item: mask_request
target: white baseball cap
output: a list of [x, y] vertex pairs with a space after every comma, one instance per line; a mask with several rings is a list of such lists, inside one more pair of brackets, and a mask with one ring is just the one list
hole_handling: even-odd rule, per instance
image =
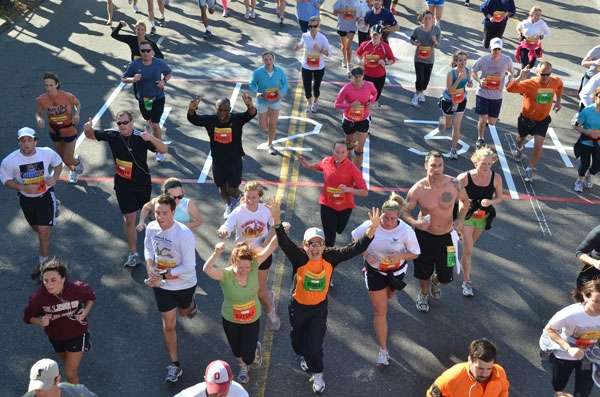
[[51, 388], [59, 374], [59, 368], [57, 362], [50, 359], [46, 358], [40, 360], [33, 365], [30, 372], [30, 381], [28, 391], [47, 390]]
[[36, 131], [29, 127], [24, 127], [18, 130], [18, 139], [20, 139], [25, 136], [27, 136], [35, 139], [36, 137]]

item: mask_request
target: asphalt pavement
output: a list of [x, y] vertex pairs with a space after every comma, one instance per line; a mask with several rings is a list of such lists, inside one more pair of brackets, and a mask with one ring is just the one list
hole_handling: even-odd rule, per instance
[[[98, 297], [89, 318], [93, 339], [93, 349], [83, 357], [79, 372], [81, 381], [100, 396], [171, 396], [201, 380], [207, 363], [218, 358], [235, 364], [220, 324], [221, 291], [218, 284], [202, 274], [201, 266], [218, 240], [216, 233], [224, 208], [211, 178], [208, 140], [205, 131], [186, 122], [187, 103], [196, 95], [201, 97], [200, 113], [213, 113], [217, 98], [233, 98], [236, 112], [245, 110], [240, 93], [249, 91], [247, 83], [253, 70], [261, 65], [260, 53], [269, 48], [277, 54], [276, 63], [285, 68], [291, 84], [279, 119], [276, 147], [280, 154], [272, 157], [259, 145], [265, 141], [255, 119], [244, 129], [244, 179], [264, 182], [267, 195], [282, 195], [292, 238], [299, 242], [306, 227], [319, 226], [318, 204], [322, 175], [299, 167], [297, 157], [300, 152], [313, 162], [331, 154], [331, 142], [342, 137], [340, 112], [332, 108], [335, 96], [347, 79], [341, 64], [340, 49], [330, 0], [323, 6], [322, 27], [334, 50], [328, 62], [318, 112], [305, 118], [299, 52], [292, 51], [301, 34], [295, 18], [293, 3], [288, 2], [285, 24], [279, 25], [274, 2], [258, 1], [256, 21], [244, 21], [242, 1], [230, 1], [230, 17], [222, 18], [219, 4], [210, 19], [214, 37], [204, 41], [197, 3], [172, 0], [166, 12], [167, 26], [157, 28], [156, 38], [174, 74], [167, 87], [165, 138], [172, 141], [165, 163], [148, 160], [158, 194], [162, 180], [175, 175], [185, 181], [185, 194], [196, 202], [206, 222], [195, 231], [198, 275], [197, 301], [200, 311], [194, 319], [181, 319], [178, 326], [179, 352], [184, 375], [176, 385], [164, 384], [168, 358], [153, 294], [144, 284], [145, 270], [122, 268], [127, 251], [112, 182], [113, 164], [106, 144], [79, 138], [76, 148], [87, 168], [77, 185], [68, 184], [66, 171], [56, 190], [63, 207], [58, 225], [52, 229], [52, 254], [69, 264], [72, 278], [92, 284]], [[579, 267], [573, 249], [597, 223], [600, 186], [577, 194], [572, 189], [578, 163], [571, 150], [577, 136], [569, 124], [578, 104], [576, 93], [584, 68], [578, 65], [587, 51], [598, 43], [598, 0], [590, 2], [545, 1], [540, 7], [553, 34], [544, 41], [544, 54], [566, 85], [562, 111], [552, 116], [551, 130], [532, 185], [523, 183], [524, 170], [511, 155], [522, 97], [506, 92], [497, 130], [485, 133], [503, 160], [493, 166], [504, 177], [504, 199], [492, 228], [477, 243], [473, 257], [473, 299], [461, 296], [459, 275], [425, 315], [414, 308], [418, 286], [410, 265], [406, 289], [388, 304], [390, 367], [375, 368], [378, 349], [372, 325], [372, 310], [362, 279], [360, 260], [348, 261], [336, 270], [329, 298], [328, 332], [324, 343], [326, 396], [421, 396], [443, 369], [466, 359], [470, 340], [486, 336], [500, 347], [499, 363], [507, 370], [513, 396], [553, 396], [546, 362], [539, 360], [537, 341], [544, 325], [557, 310], [571, 303], [570, 296]], [[44, 92], [42, 76], [48, 70], [59, 74], [62, 89], [74, 93], [82, 103], [82, 123], [92, 116], [98, 128], [113, 127], [116, 112], [131, 108], [137, 125], [144, 125], [130, 88], [119, 83], [130, 56], [127, 46], [110, 38], [105, 2], [46, 1], [0, 37], [2, 87], [0, 135], [0, 157], [17, 149], [16, 130], [27, 125], [39, 131], [39, 146], [52, 146], [48, 134], [35, 126], [35, 98]], [[371, 189], [368, 198], [359, 198], [346, 233], [338, 237], [338, 244], [350, 243], [350, 231], [366, 219], [369, 208], [381, 205], [392, 190], [405, 194], [413, 183], [424, 176], [423, 153], [435, 148], [448, 153], [450, 136], [437, 131], [438, 104], [452, 52], [459, 48], [469, 51], [469, 66], [482, 54], [479, 0], [467, 9], [461, 1], [446, 2], [442, 24], [443, 34], [425, 104], [415, 109], [410, 104], [414, 83], [413, 50], [407, 40], [425, 4], [410, 0], [397, 5], [400, 32], [392, 34], [390, 43], [398, 62], [389, 69], [381, 108], [376, 108], [363, 171]], [[20, 396], [26, 391], [30, 366], [41, 357], [57, 358], [41, 328], [23, 323], [22, 312], [36, 287], [28, 276], [37, 259], [37, 239], [20, 212], [15, 191], [0, 187], [2, 247], [0, 251], [0, 300], [3, 304], [0, 332], [4, 337], [0, 396]], [[287, 307], [291, 276], [290, 267], [278, 251], [269, 277], [283, 324], [278, 332], [260, 331], [265, 357], [261, 370], [250, 371], [250, 396], [312, 396], [309, 380], [290, 346]], [[445, 172], [453, 176], [473, 167], [469, 159], [476, 141], [475, 93], [470, 91], [463, 126], [459, 161], [446, 160]], [[116, 0], [115, 22], [122, 19], [132, 25], [137, 18], [125, 0]], [[516, 20], [510, 20], [506, 31], [505, 53], [512, 55], [517, 45]], [[518, 2], [517, 19], [525, 19], [533, 1]], [[145, 12], [145, 2], [137, 4]]]

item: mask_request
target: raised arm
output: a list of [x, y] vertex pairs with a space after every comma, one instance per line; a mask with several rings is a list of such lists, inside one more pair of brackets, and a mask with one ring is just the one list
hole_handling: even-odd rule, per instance
[[210, 256], [203, 266], [204, 273], [214, 280], [220, 281], [223, 277], [223, 269], [215, 268], [214, 265], [218, 257], [224, 252], [225, 248], [225, 243], [220, 242], [216, 244], [214, 251]]

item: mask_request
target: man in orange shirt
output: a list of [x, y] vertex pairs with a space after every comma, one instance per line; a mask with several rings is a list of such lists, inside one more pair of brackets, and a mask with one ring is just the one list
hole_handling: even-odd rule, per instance
[[557, 113], [561, 108], [561, 98], [563, 90], [563, 83], [560, 78], [551, 76], [552, 72], [552, 65], [546, 61], [541, 61], [537, 67], [537, 77], [529, 79], [530, 67], [528, 66], [522, 70], [518, 78], [509, 83], [506, 88], [508, 92], [523, 94], [524, 101], [521, 113], [518, 119], [518, 136], [516, 140], [517, 149], [513, 152], [517, 162], [521, 161], [523, 145], [528, 134], [534, 136], [534, 148], [528, 165], [525, 171], [525, 182], [531, 183], [533, 179], [533, 169], [541, 157], [543, 143], [551, 120], [550, 113], [552, 109]]
[[509, 384], [504, 369], [499, 365], [495, 363], [497, 356], [497, 350], [496, 345], [484, 338], [472, 341], [470, 345], [468, 362], [456, 364], [451, 368], [442, 373], [431, 386], [426, 393], [426, 397], [460, 397], [464, 396], [477, 397], [509, 397]]

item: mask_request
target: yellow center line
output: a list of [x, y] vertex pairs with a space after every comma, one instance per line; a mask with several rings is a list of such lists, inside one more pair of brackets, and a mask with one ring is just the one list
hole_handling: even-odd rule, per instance
[[[297, 190], [297, 183], [299, 176], [299, 162], [294, 160], [297, 156], [293, 150], [284, 150], [279, 179], [280, 182], [288, 182], [288, 173], [290, 183], [282, 183], [278, 185], [276, 197], [285, 197], [285, 207], [286, 213], [283, 217], [286, 221], [291, 221], [294, 207]], [[263, 363], [262, 369], [257, 375], [252, 395], [261, 396], [265, 395], [268, 374], [270, 366], [271, 351], [273, 344], [273, 338], [276, 333], [265, 327], [262, 341]], [[306, 121], [295, 118], [303, 116], [302, 111], [305, 105], [305, 98], [303, 94], [303, 86], [300, 80], [296, 87], [292, 108], [292, 116], [288, 132], [288, 137], [306, 129]], [[279, 300], [284, 270], [285, 256], [283, 253], [279, 253], [274, 261], [270, 272], [272, 276], [272, 288], [275, 293], [275, 299], [276, 307]], [[293, 146], [302, 147], [304, 139], [303, 135], [296, 143], [293, 139], [286, 140], [286, 147], [292, 147]], [[279, 317], [288, 317], [283, 315], [287, 310], [287, 306], [279, 307]]]

